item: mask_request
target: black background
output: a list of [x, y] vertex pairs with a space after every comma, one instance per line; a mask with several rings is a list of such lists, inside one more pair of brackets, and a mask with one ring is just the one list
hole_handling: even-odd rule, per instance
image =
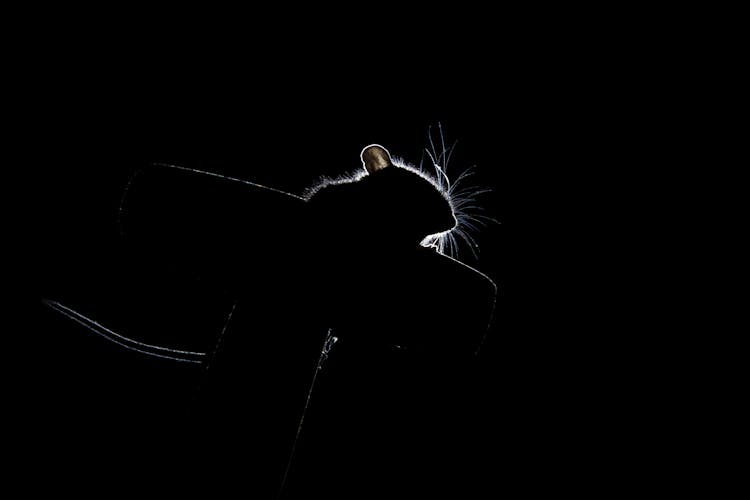
[[[620, 146], [623, 123], [609, 117], [623, 112], [635, 97], [610, 84], [620, 76], [597, 64], [598, 56], [582, 61], [546, 40], [543, 50], [531, 39], [497, 36], [483, 28], [481, 35], [423, 60], [420, 49], [396, 57], [367, 49], [354, 55], [331, 55], [328, 44], [288, 51], [255, 47], [244, 54], [166, 43], [148, 54], [129, 57], [126, 49], [92, 51], [89, 57], [57, 55], [43, 73], [55, 84], [33, 87], [42, 105], [32, 121], [44, 144], [30, 149], [37, 178], [32, 184], [39, 213], [34, 254], [39, 298], [73, 287], [78, 292], [88, 290], [87, 278], [112, 265], [111, 253], [119, 238], [113, 221], [131, 168], [153, 162], [167, 162], [248, 179], [296, 193], [324, 174], [337, 174], [357, 168], [360, 147], [376, 141], [410, 161], [418, 161], [430, 127], [442, 124], [448, 142], [457, 141], [455, 166], [477, 165], [477, 182], [494, 190], [484, 200], [488, 213], [501, 222], [481, 233], [479, 261], [468, 261], [491, 277], [500, 288], [496, 318], [478, 362], [478, 425], [485, 439], [477, 449], [477, 476], [488, 491], [591, 491], [655, 474], [650, 463], [644, 469], [632, 458], [643, 438], [662, 423], [645, 423], [662, 392], [652, 387], [644, 391], [648, 353], [633, 362], [629, 356], [642, 338], [626, 336], [627, 320], [608, 315], [611, 304], [597, 292], [599, 279], [580, 266], [601, 263], [610, 240], [601, 214], [589, 214], [617, 183], [598, 169], [607, 150], [610, 168], [621, 169], [631, 158]], [[41, 420], [57, 419], [44, 397], [70, 409], [80, 400], [49, 388], [66, 363], [45, 365], [43, 355], [27, 367], [42, 388]], [[33, 349], [43, 351], [54, 324], [40, 306], [36, 312], [42, 319]], [[38, 449], [48, 453], [43, 440]]]

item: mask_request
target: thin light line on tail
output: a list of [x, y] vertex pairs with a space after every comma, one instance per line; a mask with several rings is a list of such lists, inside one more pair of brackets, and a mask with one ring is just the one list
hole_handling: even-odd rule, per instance
[[106, 339], [127, 349], [151, 356], [180, 362], [201, 363], [205, 361], [206, 353], [189, 351], [174, 349], [156, 345], [148, 344], [123, 336], [109, 329], [89, 318], [68, 307], [63, 305], [56, 301], [44, 299], [41, 301], [53, 310], [83, 326], [90, 331]]

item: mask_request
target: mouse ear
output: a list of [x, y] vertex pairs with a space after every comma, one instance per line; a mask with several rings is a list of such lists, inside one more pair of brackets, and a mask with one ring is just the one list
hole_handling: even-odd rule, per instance
[[364, 167], [369, 174], [371, 174], [392, 165], [391, 157], [388, 151], [380, 145], [373, 144], [364, 148], [361, 153], [361, 159]]

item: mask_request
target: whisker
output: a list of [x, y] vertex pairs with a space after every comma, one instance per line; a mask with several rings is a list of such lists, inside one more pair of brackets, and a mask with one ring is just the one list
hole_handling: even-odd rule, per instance
[[[472, 166], [463, 171], [453, 182], [453, 186], [457, 188], [461, 183], [462, 181], [471, 176], [475, 174], [474, 169], [475, 171], [475, 166]], [[468, 188], [463, 188], [462, 186], [462, 189], [470, 189]]]
[[453, 152], [454, 151], [458, 141], [456, 139], [453, 144], [449, 149], [447, 158], [445, 162], [446, 167], [450, 162]]
[[471, 220], [467, 217], [466, 216], [462, 222], [462, 225], [476, 232], [478, 231], [478, 229]]
[[441, 122], [438, 122], [439, 131], [441, 144], [442, 147], [441, 156], [443, 160], [443, 164], [442, 165], [443, 169], [447, 169], [447, 163], [445, 160], [446, 149], [445, 144], [444, 136]]
[[475, 250], [476, 244], [473, 240], [470, 235], [469, 235], [464, 231], [459, 228], [456, 232], [457, 236], [464, 240], [472, 253], [475, 259], [478, 259], [477, 251]]
[[502, 223], [497, 219], [493, 217], [487, 216], [480, 214], [474, 214], [473, 218], [474, 217], [478, 219], [487, 220], [485, 221], [498, 224]]
[[[437, 158], [438, 157], [435, 146], [432, 136], [432, 126], [428, 126], [428, 139], [432, 150], [433, 156], [433, 158]], [[437, 162], [433, 159], [433, 164]]]

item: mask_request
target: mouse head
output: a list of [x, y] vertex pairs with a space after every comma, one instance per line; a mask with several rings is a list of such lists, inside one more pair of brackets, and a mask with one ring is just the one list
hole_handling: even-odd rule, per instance
[[382, 146], [374, 144], [364, 148], [361, 153], [361, 161], [367, 175], [360, 180], [362, 187], [362, 203], [358, 203], [362, 219], [362, 223], [379, 233], [408, 244], [419, 244], [426, 236], [451, 230], [457, 224], [449, 199], [433, 179], [418, 170], [393, 160], [389, 152]]

